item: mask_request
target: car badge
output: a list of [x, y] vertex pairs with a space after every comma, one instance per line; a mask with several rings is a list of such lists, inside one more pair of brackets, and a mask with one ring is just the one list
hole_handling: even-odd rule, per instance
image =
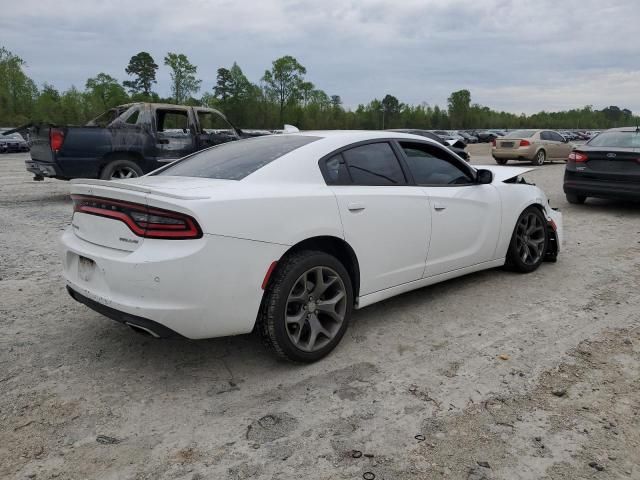
[[609, 158], [616, 158], [616, 154], [614, 153], [608, 153], [607, 156]]

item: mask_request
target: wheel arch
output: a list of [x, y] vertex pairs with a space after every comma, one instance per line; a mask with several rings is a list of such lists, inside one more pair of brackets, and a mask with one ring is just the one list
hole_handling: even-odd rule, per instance
[[349, 275], [353, 287], [354, 301], [358, 299], [360, 284], [360, 268], [357, 256], [353, 249], [344, 239], [329, 235], [322, 235], [308, 238], [298, 242], [292, 246], [283, 254], [282, 258], [293, 253], [304, 250], [315, 250], [324, 252], [335, 257], [343, 264]]
[[142, 164], [144, 160], [143, 156], [140, 152], [130, 151], [114, 151], [107, 153], [100, 158], [100, 164], [98, 174], [100, 176], [105, 167], [110, 163], [117, 160], [127, 160], [132, 161], [138, 165], [142, 170]]

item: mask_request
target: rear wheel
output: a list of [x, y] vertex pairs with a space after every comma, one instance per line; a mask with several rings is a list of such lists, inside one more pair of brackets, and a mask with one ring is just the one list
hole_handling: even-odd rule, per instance
[[100, 178], [106, 180], [115, 180], [133, 178], [141, 176], [143, 173], [141, 168], [134, 162], [130, 160], [126, 160], [116, 160], [112, 161], [105, 166], [100, 174]]
[[301, 251], [288, 256], [281, 260], [268, 285], [262, 305], [258, 321], [258, 328], [266, 344], [280, 356], [289, 360], [308, 363], [316, 361], [328, 354], [338, 344], [347, 328], [353, 306], [353, 291], [350, 278], [345, 268], [335, 257], [319, 251]]
[[524, 210], [518, 219], [512, 237], [509, 247], [507, 257], [507, 264], [517, 271], [524, 273], [528, 273], [537, 269], [543, 261], [546, 251], [548, 243], [548, 234], [546, 220], [541, 212], [538, 208], [531, 206]]
[[532, 163], [537, 166], [540, 166], [544, 164], [546, 160], [546, 152], [543, 150], [539, 150], [536, 154]]
[[494, 156], [494, 158], [497, 164], [502, 165], [506, 165], [508, 161], [508, 159], [495, 158]]
[[572, 194], [567, 193], [566, 196], [567, 201], [571, 204], [584, 204], [585, 202], [587, 197], [582, 195]]

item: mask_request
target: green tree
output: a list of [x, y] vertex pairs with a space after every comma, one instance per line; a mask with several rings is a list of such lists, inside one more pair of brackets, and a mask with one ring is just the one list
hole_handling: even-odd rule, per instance
[[19, 57], [3, 47], [0, 47], [0, 123], [9, 126], [26, 123], [32, 115], [33, 107], [38, 95], [38, 91], [34, 82], [24, 73], [23, 69], [27, 64]]
[[152, 93], [151, 89], [153, 84], [156, 83], [156, 74], [158, 67], [151, 55], [147, 52], [142, 51], [131, 57], [128, 65], [125, 70], [127, 74], [135, 78], [122, 83], [128, 89], [131, 94], [142, 94], [148, 98]]
[[388, 128], [393, 125], [400, 112], [401, 105], [398, 99], [394, 95], [387, 94], [381, 102], [382, 110], [382, 129]]
[[51, 85], [45, 83], [36, 101], [35, 107], [34, 120], [41, 122], [54, 123], [62, 122], [60, 108], [61, 97], [59, 92]]
[[279, 120], [280, 124], [284, 124], [284, 116], [285, 106], [297, 102], [300, 96], [301, 89], [307, 69], [299, 63], [294, 57], [286, 55], [272, 62], [272, 69], [266, 71], [262, 79], [265, 85], [265, 89], [268, 96], [275, 99], [279, 107]]
[[469, 90], [464, 89], [452, 93], [448, 99], [448, 109], [451, 125], [455, 128], [466, 128], [470, 126], [468, 122], [471, 106], [471, 95]]
[[196, 78], [197, 67], [190, 63], [186, 55], [169, 52], [164, 59], [164, 64], [170, 67], [171, 71], [170, 75], [172, 83], [171, 88], [173, 98], [177, 104], [184, 103], [193, 94], [199, 91], [202, 81]]
[[127, 95], [124, 89], [115, 78], [105, 73], [99, 73], [96, 77], [90, 78], [86, 81], [86, 94], [90, 104], [90, 108], [95, 114], [120, 104], [126, 103], [128, 99]]

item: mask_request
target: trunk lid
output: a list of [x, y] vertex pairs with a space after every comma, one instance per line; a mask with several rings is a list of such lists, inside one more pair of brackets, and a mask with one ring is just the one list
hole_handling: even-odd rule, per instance
[[576, 162], [576, 170], [582, 174], [587, 176], [592, 175], [600, 179], [607, 179], [613, 181], [631, 181], [636, 182], [640, 181], [640, 149], [636, 148], [602, 147], [594, 147], [590, 148], [575, 149], [578, 152], [587, 155], [587, 160], [583, 162]]
[[[101, 208], [100, 199], [137, 204], [140, 212], [144, 213], [145, 209], [162, 209], [184, 214], [193, 217], [192, 203], [210, 198], [215, 193], [231, 187], [237, 183], [236, 181], [188, 177], [160, 176], [144, 176], [135, 179], [112, 181], [93, 179], [76, 179], [71, 181], [71, 194], [75, 201], [97, 202], [95, 206]], [[136, 251], [144, 242], [145, 238], [136, 234], [124, 221], [93, 214], [74, 212], [72, 223], [74, 233], [80, 238], [98, 245], [128, 251]], [[107, 207], [115, 210], [119, 206]]]
[[[74, 234], [84, 240], [100, 246], [126, 251], [135, 251], [142, 245], [145, 239], [137, 235], [121, 220], [74, 211], [71, 224]], [[100, 185], [90, 184], [88, 179], [72, 181], [71, 194], [75, 203], [79, 198], [90, 197], [99, 197], [94, 201], [99, 202], [100, 198], [116, 200], [138, 204], [145, 208], [148, 204], [146, 192], [118, 188], [115, 182], [102, 181], [107, 185]]]
[[512, 149], [519, 148], [521, 140], [525, 140], [520, 138], [496, 138], [496, 148], [503, 149]]

